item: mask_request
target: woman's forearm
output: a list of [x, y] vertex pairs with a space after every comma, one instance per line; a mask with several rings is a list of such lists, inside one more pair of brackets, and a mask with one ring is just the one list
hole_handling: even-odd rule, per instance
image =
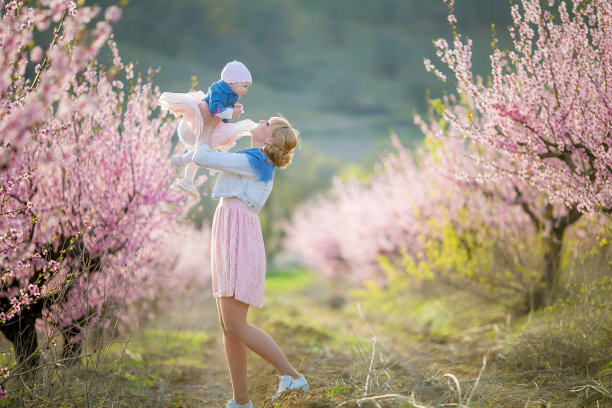
[[227, 172], [249, 177], [255, 177], [256, 175], [253, 168], [250, 163], [248, 158], [245, 154], [231, 153], [212, 151], [208, 145], [205, 144], [198, 147], [194, 153], [192, 160], [194, 163], [200, 166], [215, 170]]

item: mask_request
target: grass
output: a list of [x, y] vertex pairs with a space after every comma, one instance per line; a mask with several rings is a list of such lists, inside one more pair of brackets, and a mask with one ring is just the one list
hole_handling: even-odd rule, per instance
[[326, 390], [326, 394], [328, 398], [332, 398], [336, 397], [340, 395], [344, 395], [349, 389], [350, 388], [347, 384], [340, 380], [339, 380], [332, 386], [327, 388]]
[[[304, 268], [268, 270], [265, 305], [262, 309], [250, 308], [249, 321], [265, 330], [274, 338], [290, 361], [309, 379], [312, 391], [291, 393], [274, 402], [269, 399], [277, 385], [277, 371], [257, 355], [249, 353], [249, 388], [252, 400], [260, 407], [366, 407], [459, 406], [482, 407], [548, 406], [562, 407], [611, 405], [612, 362], [609, 358], [587, 374], [567, 367], [512, 367], [508, 362], [511, 349], [517, 349], [523, 339], [514, 333], [527, 325], [544, 333], [554, 317], [569, 317], [567, 310], [550, 310], [532, 316], [530, 322], [508, 320], [492, 306], [476, 302], [465, 294], [450, 292], [435, 293], [429, 288], [402, 291], [396, 288], [366, 291], [350, 290], [349, 285], [322, 281]], [[44, 406], [182, 407], [220, 406], [231, 397], [231, 388], [213, 299], [200, 297], [190, 307], [184, 305], [143, 330], [112, 344], [102, 365], [85, 364], [55, 372], [55, 385], [61, 380], [65, 386], [52, 400], [48, 389], [38, 388], [51, 402]], [[11, 398], [6, 406], [32, 406], [23, 403], [28, 395], [10, 391]]]
[[297, 267], [288, 271], [279, 269], [274, 269], [266, 271], [266, 294], [269, 296], [273, 296], [285, 293], [295, 293], [306, 289], [313, 284], [317, 280], [316, 276], [308, 269], [301, 267]]
[[146, 330], [136, 338], [130, 339], [127, 346], [121, 342], [111, 345], [106, 361], [105, 368], [110, 369], [119, 362], [124, 369], [142, 369], [150, 373], [158, 374], [169, 371], [173, 366], [190, 367], [206, 367], [203, 351], [207, 342], [211, 340], [210, 334], [204, 332], [167, 330], [163, 331], [158, 329]]
[[190, 331], [164, 331], [157, 329], [143, 331], [143, 337], [135, 340], [131, 340], [127, 349], [136, 355], [144, 353], [152, 354], [175, 355], [188, 353], [191, 354], [200, 350], [210, 338], [209, 333]]

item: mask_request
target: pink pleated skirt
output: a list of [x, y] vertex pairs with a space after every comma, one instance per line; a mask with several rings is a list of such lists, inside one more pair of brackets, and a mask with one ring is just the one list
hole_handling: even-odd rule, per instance
[[244, 303], [257, 307], [262, 307], [264, 302], [266, 259], [263, 239], [260, 222], [257, 214], [237, 197], [222, 198], [216, 209], [212, 223], [211, 256], [212, 284], [214, 297], [232, 297]]

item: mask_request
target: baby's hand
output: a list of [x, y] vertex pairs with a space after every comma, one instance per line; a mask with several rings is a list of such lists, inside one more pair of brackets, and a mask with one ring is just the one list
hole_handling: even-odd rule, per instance
[[234, 106], [232, 118], [236, 119], [239, 118], [242, 113], [244, 113], [244, 111], [241, 104], [235, 104]]

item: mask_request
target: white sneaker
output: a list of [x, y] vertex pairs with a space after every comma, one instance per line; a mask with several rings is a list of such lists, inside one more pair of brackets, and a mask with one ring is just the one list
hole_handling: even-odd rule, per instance
[[182, 179], [184, 176], [185, 170], [185, 166], [181, 165], [181, 156], [176, 155], [178, 156], [172, 156], [171, 161], [171, 165], [174, 171], [177, 178]]
[[272, 400], [276, 400], [281, 394], [287, 390], [301, 389], [306, 390], [310, 390], [308, 383], [303, 375], [299, 379], [294, 379], [288, 375], [284, 375], [280, 377], [280, 381], [278, 389], [276, 393], [272, 398]]
[[176, 184], [176, 186], [187, 193], [192, 197], [194, 198], [198, 198], [200, 196], [196, 190], [193, 181], [190, 181], [186, 179], [180, 179]]
[[250, 400], [248, 403], [241, 405], [237, 404], [234, 398], [233, 398], [227, 403], [226, 408], [254, 408], [252, 403]]

